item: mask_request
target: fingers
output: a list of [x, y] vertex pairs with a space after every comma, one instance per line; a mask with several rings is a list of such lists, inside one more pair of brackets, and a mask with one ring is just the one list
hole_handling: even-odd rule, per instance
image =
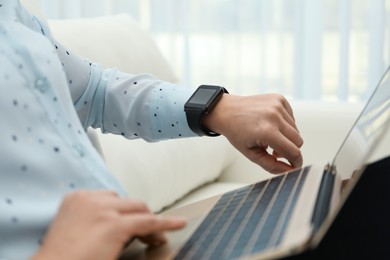
[[127, 215], [123, 220], [123, 226], [128, 232], [130, 236], [140, 236], [142, 241], [152, 245], [158, 245], [164, 243], [166, 239], [162, 232], [167, 231], [171, 231], [183, 228], [186, 224], [186, 219], [179, 217], [163, 217], [152, 214], [147, 214], [140, 213], [136, 214]]
[[107, 190], [97, 190], [93, 191], [83, 191], [75, 192], [76, 195], [78, 193], [82, 196], [87, 196], [91, 195], [95, 198], [98, 198], [99, 203], [107, 206], [108, 208], [119, 211], [120, 213], [143, 212], [150, 212], [147, 206], [143, 201], [126, 198], [121, 198], [118, 194], [113, 191]]
[[286, 137], [299, 147], [302, 147], [303, 141], [299, 133], [299, 131], [294, 118], [293, 111], [290, 105], [286, 99], [282, 96], [275, 94], [269, 98], [274, 98], [272, 105], [269, 106], [269, 114], [267, 119], [271, 125], [273, 124], [272, 128], [275, 129], [275, 127], [281, 131]]
[[175, 230], [181, 228], [185, 225], [186, 221], [181, 218], [164, 218], [154, 215], [149, 209], [143, 201], [136, 200], [125, 198], [115, 202], [115, 206], [122, 214], [123, 223], [121, 225], [128, 233], [129, 238], [137, 236], [142, 242], [152, 246], [159, 246], [166, 242], [166, 238], [163, 231]]
[[299, 133], [297, 129], [293, 127], [289, 124], [285, 123], [282, 122], [282, 124], [279, 129], [280, 131], [285, 137], [299, 148], [302, 147], [303, 143], [303, 140]]
[[[279, 125], [279, 131], [274, 131], [270, 134], [269, 139], [269, 144], [274, 151], [273, 152], [273, 160], [277, 160], [277, 158], [283, 157], [287, 159], [290, 163], [293, 168], [301, 167], [303, 163], [302, 155], [299, 148], [303, 145], [303, 140], [298, 131], [293, 114], [292, 108], [286, 99], [282, 97], [281, 100], [284, 109], [282, 109], [281, 114], [283, 119]], [[285, 167], [279, 163], [274, 162], [274, 164], [284, 169]], [[272, 158], [268, 158], [268, 162]]]
[[123, 230], [127, 233], [126, 237], [132, 238], [136, 236], [145, 243], [153, 246], [157, 246], [166, 242], [166, 238], [162, 231], [174, 230], [181, 228], [187, 223], [183, 218], [173, 218], [175, 217], [166, 218], [160, 217], [152, 213], [143, 201], [126, 198], [121, 198], [118, 196], [111, 196], [114, 195], [110, 192], [101, 191], [97, 194], [105, 196], [105, 204], [112, 209], [120, 213], [118, 221], [121, 230]]
[[292, 166], [277, 159], [279, 156], [272, 155], [267, 152], [264, 148], [256, 147], [253, 148], [250, 149], [252, 149], [252, 153], [254, 154], [251, 160], [256, 163], [262, 167], [267, 171], [274, 174], [281, 173], [294, 169], [293, 168]]
[[150, 213], [150, 211], [146, 204], [142, 201], [125, 198], [121, 198], [123, 199], [118, 200], [113, 203], [113, 207], [114, 207], [122, 213], [131, 213], [135, 212], [135, 213], [139, 212]]
[[298, 132], [299, 132], [298, 129], [297, 124], [296, 126], [295, 118], [283, 107], [284, 108], [280, 111], [283, 119], [292, 127]]
[[303, 158], [301, 152], [299, 148], [300, 147], [295, 144], [289, 139], [281, 133], [276, 133], [277, 137], [273, 140], [273, 144], [269, 145], [275, 150], [278, 155], [286, 159], [294, 169], [302, 166], [303, 162]]
[[181, 217], [162, 217], [157, 215], [151, 214], [134, 214], [128, 216], [127, 221], [128, 221], [127, 226], [128, 230], [132, 231], [134, 235], [141, 236], [147, 235], [156, 232], [171, 231], [183, 228], [186, 224], [186, 220]]
[[292, 107], [291, 106], [287, 100], [287, 99], [282, 96], [280, 96], [280, 101], [286, 110], [292, 118], [295, 122], [295, 120]]
[[[268, 128], [265, 136], [266, 146], [260, 144], [256, 145], [251, 148], [252, 155], [251, 160], [263, 167], [266, 170], [272, 173], [279, 173], [303, 166], [303, 160], [300, 148], [303, 144], [303, 140], [296, 129], [289, 124], [282, 121], [279, 126], [280, 129]], [[280, 158], [285, 158], [291, 165], [278, 160]], [[267, 145], [273, 150], [271, 155], [267, 151]]]
[[148, 235], [139, 237], [140, 240], [146, 244], [150, 245], [151, 246], [159, 246], [167, 242], [167, 239], [163, 232], [157, 232], [159, 233], [155, 233]]
[[[297, 168], [302, 166], [303, 162], [302, 154], [298, 146], [292, 142], [287, 138], [280, 132], [275, 131], [270, 138], [269, 146], [273, 149], [273, 154], [269, 154], [265, 149], [258, 148], [257, 155], [256, 159], [254, 161], [263, 167], [263, 168], [272, 173], [279, 173], [283, 172]], [[291, 164], [289, 165], [277, 159], [283, 157]]]

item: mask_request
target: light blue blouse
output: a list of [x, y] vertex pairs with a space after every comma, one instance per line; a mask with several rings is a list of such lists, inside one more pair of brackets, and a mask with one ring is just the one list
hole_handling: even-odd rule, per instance
[[64, 195], [78, 189], [110, 189], [126, 196], [121, 186], [111, 174], [103, 161], [91, 144], [85, 132], [86, 127], [99, 128], [103, 131], [122, 135], [129, 139], [142, 138], [148, 141], [157, 141], [165, 139], [194, 136], [187, 124], [183, 108], [192, 91], [157, 79], [150, 75], [133, 75], [120, 72], [114, 68], [104, 69], [99, 65], [83, 59], [72, 53], [54, 40], [45, 25], [25, 10], [17, 0], [1, 0], [0, 5], [0, 254], [0, 259], [26, 259], [37, 250], [53, 217]]

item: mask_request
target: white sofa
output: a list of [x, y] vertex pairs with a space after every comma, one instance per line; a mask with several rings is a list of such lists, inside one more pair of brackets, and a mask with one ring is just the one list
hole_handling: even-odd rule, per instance
[[[174, 207], [188, 203], [272, 176], [248, 160], [235, 150], [224, 137], [212, 138], [204, 137], [165, 141], [157, 143], [147, 143], [142, 140], [129, 141], [120, 136], [107, 135], [96, 132], [95, 138], [100, 144], [101, 151], [109, 167], [122, 183], [131, 197], [145, 200], [153, 211], [157, 212], [169, 207]], [[178, 82], [177, 78], [167, 62], [163, 57], [150, 36], [144, 31], [127, 14], [108, 17], [94, 18], [79, 20], [48, 21], [55, 37], [72, 51], [108, 67], [114, 66], [124, 71], [132, 73], [146, 72], [151, 73], [164, 80]], [[331, 160], [346, 133], [362, 107], [362, 104], [307, 102], [298, 102], [291, 100], [297, 122], [305, 142], [302, 149], [306, 165], [321, 160]]]

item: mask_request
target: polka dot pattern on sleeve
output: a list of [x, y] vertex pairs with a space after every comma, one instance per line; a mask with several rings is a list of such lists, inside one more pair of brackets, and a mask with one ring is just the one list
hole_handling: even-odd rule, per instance
[[105, 90], [104, 108], [102, 122], [95, 127], [102, 127], [103, 132], [108, 132], [120, 134], [129, 139], [140, 138], [153, 142], [168, 139], [172, 139], [184, 137], [195, 136], [188, 126], [184, 111], [184, 105], [193, 91], [170, 83], [158, 81], [153, 77], [149, 75], [128, 75], [114, 70], [110, 83]]
[[[60, 45], [53, 44], [52, 40], [47, 38], [49, 34], [46, 28], [40, 27], [40, 23], [20, 6], [19, 1], [0, 1], [0, 92], [0, 117], [2, 122], [0, 126], [0, 215], [0, 258], [11, 259], [27, 259], [37, 250], [60, 203], [65, 194], [78, 189], [111, 189], [124, 196], [124, 191], [108, 170], [102, 159], [94, 149], [88, 139], [74, 106], [74, 98], [80, 98], [88, 84], [93, 65], [88, 61], [78, 58]], [[93, 101], [85, 99], [87, 107]]]

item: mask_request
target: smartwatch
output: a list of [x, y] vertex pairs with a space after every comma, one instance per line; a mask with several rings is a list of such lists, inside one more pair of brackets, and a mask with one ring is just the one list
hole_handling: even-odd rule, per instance
[[221, 98], [223, 94], [228, 92], [224, 87], [211, 85], [200, 85], [185, 104], [184, 109], [186, 114], [187, 120], [189, 126], [192, 131], [200, 136], [219, 136], [220, 134], [214, 132], [208, 129], [201, 124], [201, 120], [203, 116], [208, 114], [215, 106]]

